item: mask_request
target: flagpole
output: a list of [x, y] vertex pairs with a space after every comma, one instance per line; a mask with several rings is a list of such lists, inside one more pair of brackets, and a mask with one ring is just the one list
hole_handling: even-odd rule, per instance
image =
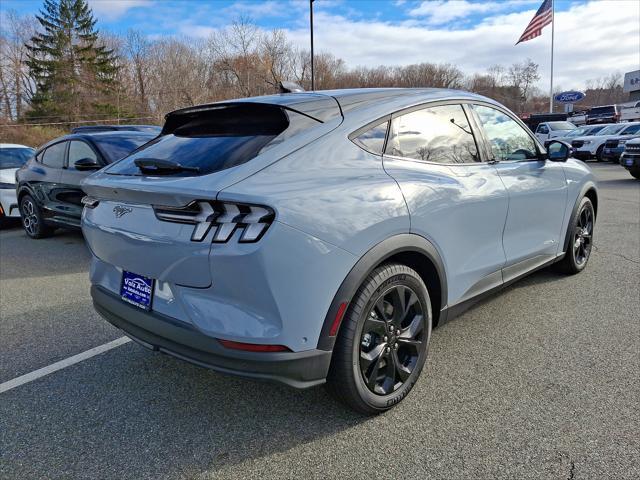
[[551, 25], [552, 23], [552, 30], [551, 53], [551, 60], [550, 83], [550, 95], [549, 112], [552, 113], [554, 108], [553, 93], [554, 56], [554, 31], [555, 27], [554, 14], [555, 5], [554, 0], [551, 0], [552, 12]]
[[310, 14], [310, 43], [311, 49], [310, 56], [311, 64], [310, 62], [311, 76], [311, 90], [313, 91], [315, 90], [314, 73], [314, 43], [313, 20], [313, 0], [309, 0]]

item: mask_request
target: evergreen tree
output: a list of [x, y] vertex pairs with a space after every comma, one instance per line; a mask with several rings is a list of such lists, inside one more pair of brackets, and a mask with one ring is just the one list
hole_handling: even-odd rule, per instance
[[80, 117], [98, 113], [113, 113], [115, 109], [110, 98], [116, 87], [116, 58], [113, 51], [99, 44], [96, 22], [86, 0], [44, 0], [44, 7], [36, 17], [42, 28], [40, 32], [31, 38], [31, 43], [27, 47], [29, 52], [26, 63], [36, 84], [36, 90], [31, 102], [30, 116], [57, 118], [63, 121], [71, 121]]

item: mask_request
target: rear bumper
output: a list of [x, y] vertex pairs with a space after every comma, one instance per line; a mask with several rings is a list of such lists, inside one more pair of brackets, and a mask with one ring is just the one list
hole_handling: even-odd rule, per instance
[[171, 355], [186, 361], [224, 373], [246, 377], [276, 381], [297, 388], [307, 388], [324, 383], [329, 367], [332, 352], [316, 349], [299, 352], [244, 352], [225, 348], [214, 339], [201, 333], [192, 326], [156, 312], [148, 312], [127, 304], [116, 295], [99, 286], [90, 287], [95, 309], [108, 321], [134, 340], [149, 348]]

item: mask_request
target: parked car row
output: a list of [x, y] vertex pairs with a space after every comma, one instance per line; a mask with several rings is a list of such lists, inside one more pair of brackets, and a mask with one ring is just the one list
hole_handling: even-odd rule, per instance
[[619, 161], [622, 166], [629, 171], [632, 176], [640, 181], [640, 137], [635, 138], [630, 140], [625, 143], [624, 148]]
[[632, 122], [630, 123], [619, 123], [607, 125], [603, 128], [593, 134], [575, 138], [571, 140], [573, 151], [572, 155], [576, 158], [586, 160], [594, 158], [598, 161], [604, 161], [610, 158], [605, 158], [605, 143], [609, 140], [617, 140], [623, 144], [628, 139], [632, 138], [636, 135], [640, 134], [640, 122]]

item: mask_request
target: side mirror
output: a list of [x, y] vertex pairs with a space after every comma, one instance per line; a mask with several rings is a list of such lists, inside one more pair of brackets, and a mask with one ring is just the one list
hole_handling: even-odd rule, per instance
[[83, 158], [76, 161], [74, 164], [75, 169], [80, 171], [97, 170], [103, 167], [95, 159], [87, 158]]
[[568, 159], [571, 154], [571, 147], [567, 144], [560, 141], [555, 140], [548, 143], [547, 154], [549, 161], [564, 162]]

